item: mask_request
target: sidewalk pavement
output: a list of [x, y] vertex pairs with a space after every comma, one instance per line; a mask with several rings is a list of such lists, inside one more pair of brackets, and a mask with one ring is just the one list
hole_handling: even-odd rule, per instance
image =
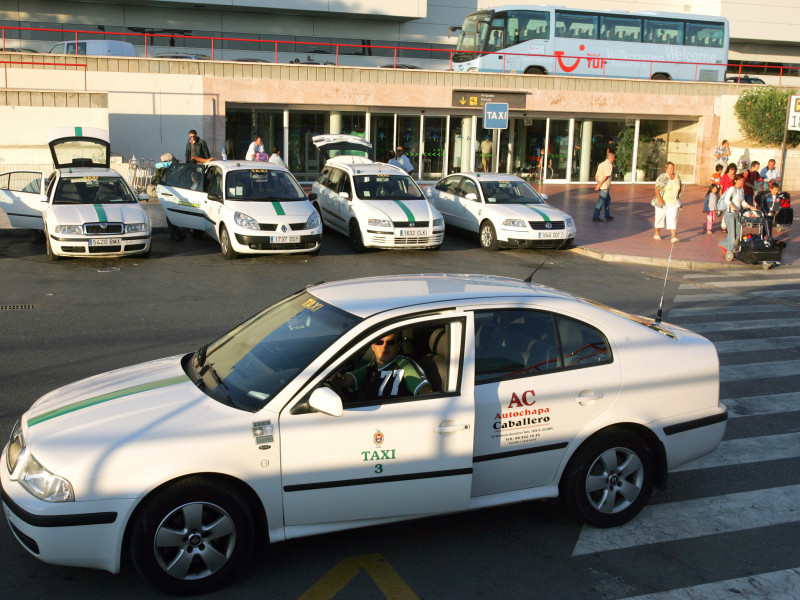
[[[688, 269], [713, 268], [759, 268], [737, 261], [727, 262], [719, 245], [724, 236], [720, 229], [720, 220], [716, 219], [712, 236], [704, 233], [705, 219], [702, 207], [707, 187], [696, 185], [685, 186], [676, 234], [680, 241], [672, 245], [667, 231], [662, 228], [662, 240], [653, 240], [654, 209], [649, 203], [654, 194], [653, 184], [612, 184], [610, 211], [615, 220], [606, 222], [592, 222], [592, 215], [598, 195], [591, 184], [545, 184], [536, 188], [549, 196], [548, 202], [570, 214], [575, 220], [577, 231], [575, 247], [570, 250], [598, 259], [622, 262], [666, 266], [672, 249], [671, 267]], [[775, 233], [775, 239], [785, 241], [787, 245], [783, 253], [782, 265], [800, 266], [800, 224]], [[156, 233], [163, 233], [167, 231], [163, 210], [157, 200], [142, 202]], [[28, 235], [21, 231], [12, 229], [0, 203], [0, 235]], [[792, 193], [794, 202], [800, 207], [800, 195]]]

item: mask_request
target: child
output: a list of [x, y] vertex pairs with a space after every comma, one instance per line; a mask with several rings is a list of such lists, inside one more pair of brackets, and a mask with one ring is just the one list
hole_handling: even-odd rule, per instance
[[706, 214], [706, 234], [711, 234], [712, 232], [715, 213], [719, 196], [719, 185], [712, 183], [709, 187], [705, 198], [702, 211]]
[[716, 164], [715, 170], [712, 174], [710, 179], [711, 183], [718, 184], [718, 186], [721, 182], [722, 173], [724, 168], [723, 164]]

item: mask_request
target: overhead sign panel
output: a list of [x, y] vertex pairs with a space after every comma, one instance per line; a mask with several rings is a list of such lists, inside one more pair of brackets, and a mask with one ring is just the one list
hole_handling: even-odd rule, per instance
[[452, 95], [452, 104], [454, 107], [469, 108], [483, 108], [484, 104], [494, 102], [507, 103], [510, 108], [519, 109], [525, 109], [527, 92], [500, 92], [484, 90], [453, 90]]

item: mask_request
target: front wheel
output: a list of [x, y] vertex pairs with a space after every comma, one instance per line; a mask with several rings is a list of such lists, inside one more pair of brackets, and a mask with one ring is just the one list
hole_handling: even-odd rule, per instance
[[225, 225], [221, 225], [220, 232], [219, 236], [221, 251], [225, 259], [228, 260], [234, 259], [238, 257], [238, 253], [233, 249], [229, 234]]
[[527, 68], [526, 68], [524, 73], [526, 74], [535, 75], [545, 75], [546, 73], [544, 69], [540, 67], [529, 67]]
[[357, 253], [363, 253], [365, 250], [363, 239], [358, 223], [354, 220], [350, 222], [349, 233], [350, 246], [353, 251]]
[[662, 73], [657, 73], [652, 75], [652, 80], [659, 80], [663, 81], [667, 80], [671, 80], [671, 78], [668, 74]]
[[583, 521], [596, 527], [612, 527], [622, 525], [639, 513], [649, 499], [654, 484], [655, 461], [651, 451], [639, 436], [620, 428], [612, 428], [594, 437], [575, 453], [562, 478], [560, 489], [566, 509]]
[[141, 576], [156, 588], [175, 594], [194, 594], [211, 590], [224, 584], [247, 559], [253, 547], [255, 525], [246, 502], [227, 486], [196, 479], [187, 479], [164, 489], [146, 503], [132, 525], [130, 548], [133, 563]]
[[56, 261], [60, 260], [60, 256], [54, 253], [51, 243], [49, 235], [45, 230], [46, 251], [49, 261]]
[[481, 225], [479, 234], [480, 236], [480, 242], [481, 246], [484, 250], [495, 251], [499, 249], [499, 244], [494, 226], [488, 221], [486, 221]]

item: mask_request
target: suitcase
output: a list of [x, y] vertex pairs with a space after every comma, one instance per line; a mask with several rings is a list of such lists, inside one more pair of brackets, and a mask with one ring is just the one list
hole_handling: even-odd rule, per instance
[[742, 242], [737, 258], [741, 261], [747, 264], [757, 264], [763, 262], [780, 262], [782, 257], [782, 247], [777, 247], [773, 244], [765, 240], [753, 238]]
[[777, 214], [775, 224], [778, 225], [792, 225], [793, 219], [793, 208], [789, 207], [790, 208], [781, 208]]

